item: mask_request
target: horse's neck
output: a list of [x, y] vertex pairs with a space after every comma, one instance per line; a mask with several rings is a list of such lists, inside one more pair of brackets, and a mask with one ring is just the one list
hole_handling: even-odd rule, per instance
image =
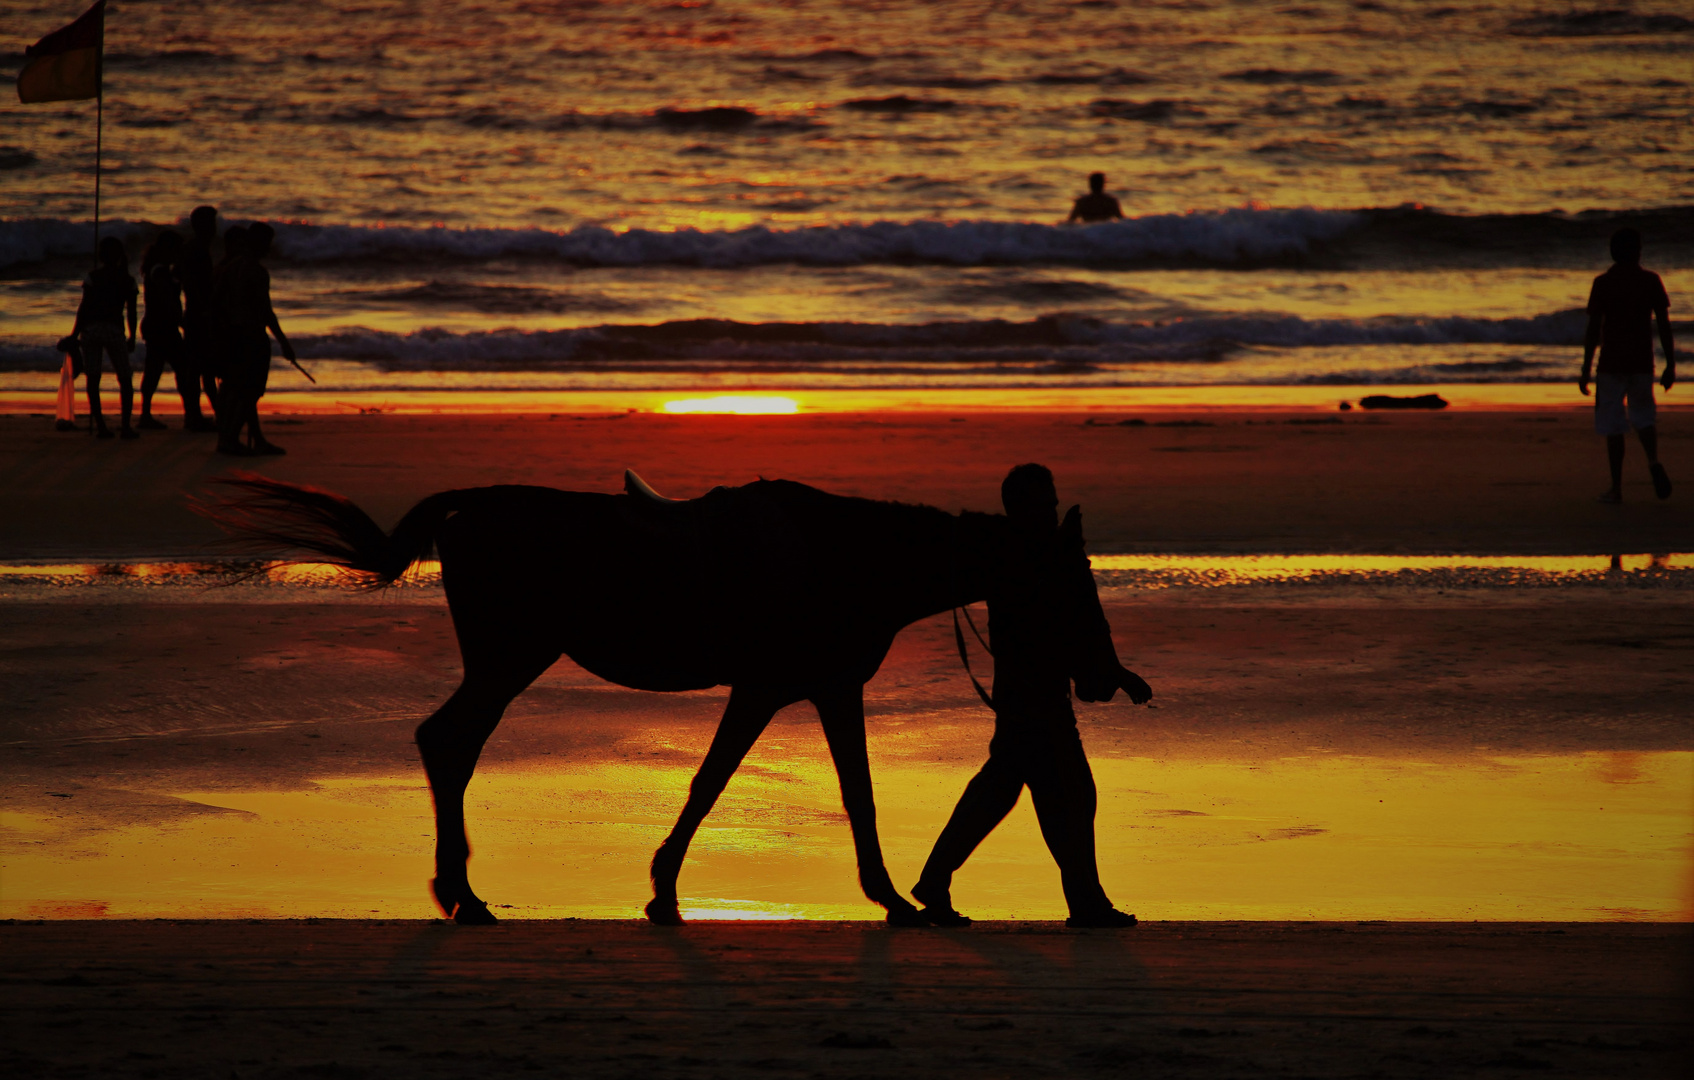
[[996, 551], [1003, 545], [1006, 522], [1002, 516], [969, 512], [964, 512], [948, 521], [946, 528], [926, 537], [926, 541], [910, 554], [909, 572], [899, 584], [898, 602], [908, 624], [938, 613], [986, 599]]

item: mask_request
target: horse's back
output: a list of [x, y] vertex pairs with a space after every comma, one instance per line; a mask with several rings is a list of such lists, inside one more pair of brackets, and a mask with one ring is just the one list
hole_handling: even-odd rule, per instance
[[721, 489], [689, 503], [662, 506], [638, 497], [516, 486], [483, 489], [445, 524], [438, 539], [444, 584], [468, 664], [473, 652], [496, 658], [517, 649], [540, 648], [567, 654], [592, 672], [620, 684], [655, 690], [700, 688], [738, 680], [750, 667], [793, 668], [796, 629], [809, 600], [803, 538], [777, 505], [751, 487]]

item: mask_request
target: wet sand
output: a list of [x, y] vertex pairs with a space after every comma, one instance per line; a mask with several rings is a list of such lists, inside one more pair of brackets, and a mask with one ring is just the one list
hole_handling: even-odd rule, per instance
[[[1322, 590], [1246, 587], [1106, 592], [1120, 654], [1156, 685], [1155, 708], [1078, 704], [1081, 727], [1102, 791], [1100, 837], [1104, 881], [1126, 908], [1149, 918], [1688, 918], [1691, 686], [1694, 601], [1687, 590], [1607, 587], [1542, 590]], [[184, 587], [100, 604], [75, 588], [59, 599], [8, 604], [0, 635], [0, 806], [9, 879], [0, 916], [427, 916], [432, 823], [410, 733], [456, 686], [459, 665], [447, 610], [432, 591], [268, 603]], [[563, 660], [515, 702], [486, 749], [471, 796], [475, 878], [504, 915], [633, 917], [647, 897], [645, 863], [679, 809], [723, 707], [725, 691], [654, 695], [612, 687]], [[682, 879], [685, 908], [705, 915], [874, 917], [858, 889], [827, 750], [808, 705], [782, 712], [708, 820]], [[868, 731], [885, 850], [896, 882], [909, 886], [958, 793], [982, 759], [993, 722], [964, 679], [945, 618], [903, 632], [867, 694]], [[1025, 803], [961, 873], [956, 899], [964, 910], [995, 918], [1063, 915], [1053, 870]]]
[[[1597, 554], [1686, 551], [1694, 534], [1694, 496], [1654, 500], [1639, 447], [1631, 446], [1623, 507], [1599, 506], [1594, 498], [1607, 484], [1604, 450], [1586, 409], [1385, 415], [1254, 410], [1076, 413], [1023, 412], [819, 414], [773, 417], [601, 414], [597, 416], [308, 416], [272, 418], [266, 431], [289, 450], [287, 458], [243, 460], [214, 456], [209, 437], [169, 431], [126, 444], [52, 432], [48, 422], [20, 415], [0, 416], [0, 484], [8, 509], [0, 518], [0, 559], [192, 557], [218, 534], [184, 505], [211, 478], [242, 468], [342, 492], [388, 524], [423, 496], [442, 489], [496, 483], [525, 483], [594, 491], [620, 491], [624, 468], [634, 468], [663, 493], [680, 498], [763, 476], [801, 480], [838, 493], [930, 503], [948, 509], [998, 509], [998, 482], [1010, 465], [1034, 459], [1055, 469], [1063, 499], [1082, 503], [1091, 549], [1101, 552], [1429, 552]], [[1694, 493], [1694, 427], [1667, 409], [1659, 438], [1668, 470]]]
[[1688, 1061], [1690, 934], [1687, 926], [1556, 924], [1156, 923], [1125, 931], [1068, 931], [1051, 923], [985, 924], [963, 931], [898, 931], [867, 923], [717, 923], [667, 930], [630, 922], [527, 922], [478, 929], [404, 922], [55, 922], [0, 925], [8, 1035], [0, 1059], [10, 1076], [238, 1077], [484, 1077], [535, 1073], [590, 1077], [818, 1076], [1483, 1077], [1527, 1073], [1564, 1077], [1677, 1078]]
[[[1241, 913], [1232, 896], [1270, 897], [1255, 923], [1155, 921], [1127, 935], [1068, 934], [1046, 922], [990, 923], [965, 933], [903, 935], [860, 923], [698, 923], [673, 934], [622, 921], [515, 921], [470, 932], [427, 921], [428, 825], [410, 731], [457, 683], [447, 611], [429, 589], [376, 597], [68, 591], [25, 595], [0, 585], [0, 811], [6, 815], [4, 914], [50, 921], [0, 926], [10, 1016], [7, 1070], [22, 1075], [481, 1075], [531, 1069], [621, 1075], [1135, 1073], [1150, 1075], [1675, 1075], [1689, 968], [1687, 925], [1278, 922], [1317, 917], [1685, 919], [1694, 911], [1685, 791], [1694, 603], [1683, 588], [1106, 590], [1121, 655], [1155, 682], [1158, 708], [1080, 707], [1083, 734], [1102, 780], [1109, 889], [1146, 919]], [[1605, 463], [1585, 412], [1358, 416], [1212, 410], [1119, 426], [1074, 414], [516, 417], [312, 416], [270, 427], [290, 456], [256, 463], [214, 458], [205, 439], [174, 432], [116, 445], [0, 417], [0, 558], [111, 561], [204, 555], [215, 533], [182, 505], [209, 478], [242, 466], [347, 493], [387, 523], [432, 490], [501, 481], [615, 491], [625, 466], [679, 497], [763, 473], [852, 493], [990, 510], [1008, 463], [1045, 460], [1084, 509], [1094, 551], [1608, 553], [1688, 551], [1690, 500], [1653, 501], [1634, 446], [1624, 507], [1595, 505]], [[582, 908], [634, 913], [645, 860], [708, 741], [724, 696], [623, 692], [563, 662], [515, 703], [484, 756], [477, 878], [511, 914], [545, 914], [561, 872], [607, 882]], [[683, 872], [699, 910], [768, 916], [784, 908], [865, 915], [815, 719], [802, 707], [777, 718]], [[939, 619], [907, 630], [868, 694], [869, 728], [891, 870], [907, 885], [990, 731]], [[1056, 881], [1023, 805], [960, 878], [960, 907], [1044, 919], [1059, 913]], [[345, 911], [369, 895], [400, 922], [62, 921], [128, 913], [253, 915]], [[1360, 825], [1370, 786], [1421, 800], [1406, 836]], [[550, 777], [580, 771], [581, 807], [523, 804]], [[645, 817], [627, 815], [602, 777], [657, 788]], [[1663, 454], [1674, 476], [1694, 475], [1686, 434], [1666, 419]], [[1267, 787], [1295, 802], [1252, 802]]]

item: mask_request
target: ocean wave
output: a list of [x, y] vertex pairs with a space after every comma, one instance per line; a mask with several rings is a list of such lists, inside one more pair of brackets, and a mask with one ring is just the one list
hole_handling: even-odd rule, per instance
[[[668, 265], [729, 269], [787, 263], [817, 266], [929, 264], [962, 266], [1060, 264], [1127, 268], [1168, 265], [1221, 268], [1279, 265], [1531, 265], [1580, 259], [1586, 266], [1616, 228], [1629, 224], [1648, 236], [1654, 258], [1694, 256], [1694, 205], [1653, 210], [1457, 215], [1415, 207], [1354, 210], [1247, 209], [1154, 215], [1086, 226], [984, 221], [889, 221], [779, 229], [757, 226], [735, 230], [616, 230], [586, 225], [567, 230], [344, 225], [277, 222], [276, 256], [295, 263], [553, 260], [581, 267]], [[56, 219], [0, 219], [0, 267], [85, 255], [93, 248], [90, 224]], [[162, 225], [119, 220], [102, 223], [103, 234], [123, 237], [135, 257]], [[1311, 140], [1264, 144], [1259, 153], [1322, 160], [1331, 148]]]
[[[1581, 343], [1586, 313], [1575, 309], [1520, 319], [1459, 318], [1305, 319], [1290, 315], [1219, 315], [1155, 322], [1122, 322], [1057, 314], [1023, 322], [984, 320], [909, 325], [865, 323], [749, 323], [711, 319], [535, 331], [509, 329], [457, 333], [435, 328], [405, 333], [358, 328], [291, 338], [301, 358], [362, 361], [392, 370], [638, 370], [651, 365], [691, 365], [703, 370], [799, 371], [831, 364], [872, 365], [884, 373], [916, 371], [939, 364], [1044, 366], [1053, 371], [1073, 372], [1141, 363], [1209, 364], [1224, 361], [1246, 350], [1344, 346], [1476, 344], [1573, 347]], [[1455, 364], [1430, 361], [1429, 375], [1454, 380], [1534, 377], [1538, 365], [1530, 361]], [[0, 369], [52, 370], [59, 360], [49, 347], [19, 344], [0, 346]]]

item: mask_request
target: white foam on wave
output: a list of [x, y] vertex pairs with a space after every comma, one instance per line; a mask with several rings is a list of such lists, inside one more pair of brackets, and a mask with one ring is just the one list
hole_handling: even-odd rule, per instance
[[1585, 318], [1580, 310], [1523, 318], [1409, 318], [1305, 320], [1296, 316], [1209, 316], [1158, 323], [1118, 323], [1079, 317], [1047, 317], [1023, 324], [997, 320], [908, 326], [858, 323], [757, 324], [705, 321], [645, 327], [606, 326], [556, 331], [500, 330], [457, 334], [431, 328], [406, 334], [360, 329], [294, 339], [302, 355], [445, 368], [508, 364], [534, 366], [673, 360], [744, 360], [961, 362], [1055, 358], [1105, 362], [1146, 360], [1215, 361], [1242, 347], [1289, 348], [1356, 345], [1443, 345], [1466, 344], [1569, 345], [1580, 342]]
[[[424, 370], [634, 368], [654, 363], [693, 365], [704, 371], [730, 364], [788, 363], [798, 367], [835, 362], [897, 363], [905, 366], [1047, 362], [1085, 366], [1145, 362], [1216, 363], [1249, 348], [1291, 349], [1342, 346], [1400, 346], [1489, 345], [1572, 346], [1581, 342], [1585, 312], [1572, 310], [1531, 317], [1492, 319], [1471, 317], [1346, 319], [1305, 319], [1290, 315], [1215, 315], [1153, 323], [1115, 322], [1076, 316], [1048, 316], [1024, 323], [995, 320], [907, 325], [860, 323], [740, 323], [716, 320], [533, 331], [506, 329], [457, 333], [432, 327], [404, 333], [353, 327], [325, 334], [300, 334], [290, 337], [302, 358], [368, 361], [393, 369]], [[0, 370], [52, 369], [59, 359], [48, 345], [0, 342]], [[1463, 372], [1446, 371], [1444, 377], [1466, 378]]]
[[[773, 264], [850, 265], [917, 262], [956, 265], [1043, 263], [1127, 263], [1163, 259], [1228, 264], [1300, 255], [1358, 225], [1362, 216], [1352, 211], [1234, 209], [1225, 211], [1157, 215], [1086, 226], [1061, 226], [1022, 222], [877, 222], [784, 229], [756, 226], [735, 230], [617, 231], [589, 224], [569, 230], [328, 225], [277, 222], [276, 254], [297, 262], [415, 259], [482, 260], [501, 258], [553, 259], [584, 266], [681, 265], [727, 268]], [[0, 266], [84, 254], [92, 248], [92, 229], [88, 224], [50, 219], [0, 221]], [[149, 235], [157, 226], [119, 221], [104, 224], [104, 232], [129, 239]]]

